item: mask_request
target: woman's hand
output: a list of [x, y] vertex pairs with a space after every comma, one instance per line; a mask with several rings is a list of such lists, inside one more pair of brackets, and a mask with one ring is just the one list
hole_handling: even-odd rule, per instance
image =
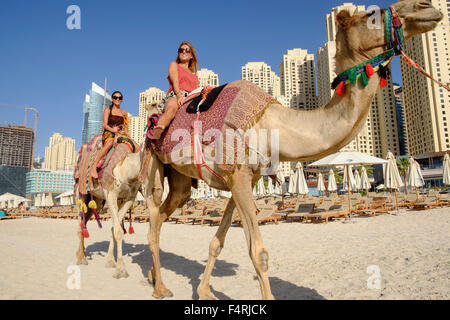
[[113, 129], [112, 132], [117, 134], [118, 132], [119, 134], [120, 128], [121, 127], [116, 126], [111, 129]]
[[184, 97], [180, 95], [181, 96], [177, 96], [177, 99], [178, 107], [181, 107], [184, 103], [185, 98]]

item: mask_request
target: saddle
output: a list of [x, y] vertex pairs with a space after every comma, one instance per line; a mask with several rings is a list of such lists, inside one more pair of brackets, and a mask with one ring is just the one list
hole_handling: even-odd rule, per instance
[[[79, 193], [82, 195], [87, 195], [94, 190], [94, 184], [90, 172], [92, 166], [98, 154], [102, 147], [102, 135], [94, 136], [89, 143], [84, 144], [80, 147], [78, 161], [74, 173], [74, 177], [79, 183]], [[113, 146], [106, 156], [102, 159], [100, 161], [97, 167], [99, 179], [99, 183], [103, 186], [107, 187], [111, 186], [114, 179], [112, 172], [116, 165], [126, 157], [130, 152], [135, 152], [133, 142], [129, 137], [117, 134]]]

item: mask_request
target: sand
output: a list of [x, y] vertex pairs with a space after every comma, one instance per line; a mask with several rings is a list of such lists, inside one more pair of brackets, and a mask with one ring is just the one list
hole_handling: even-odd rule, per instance
[[[324, 224], [284, 223], [261, 226], [260, 230], [269, 253], [269, 275], [273, 296], [279, 299], [450, 299], [450, 207], [423, 211], [407, 211], [406, 216], [386, 215], [368, 218], [356, 218], [352, 224], [339, 220]], [[106, 221], [102, 230], [92, 221], [88, 226], [91, 237], [85, 241], [89, 266], [71, 267], [76, 261], [75, 254], [78, 247], [75, 220], [58, 220], [37, 218], [0, 221], [0, 299], [152, 299], [153, 287], [147, 282], [147, 274], [152, 265], [152, 256], [147, 243], [148, 223], [134, 224], [135, 234], [125, 236], [124, 257], [129, 277], [117, 280], [113, 278], [114, 269], [105, 268], [105, 258], [110, 236], [111, 221]], [[170, 299], [199, 299], [196, 291], [208, 257], [208, 246], [218, 227], [182, 225], [169, 222], [163, 225], [161, 239], [162, 276], [166, 285], [175, 295]], [[216, 264], [211, 280], [212, 292], [220, 299], [261, 299], [260, 289], [252, 263], [249, 257], [244, 234], [242, 228], [231, 226], [224, 248]], [[73, 289], [73, 279], [77, 269], [80, 273], [80, 288]]]

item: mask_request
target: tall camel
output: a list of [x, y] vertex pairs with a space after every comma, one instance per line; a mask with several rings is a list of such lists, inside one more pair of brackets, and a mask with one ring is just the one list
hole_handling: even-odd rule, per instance
[[[359, 82], [347, 86], [345, 95], [335, 94], [328, 104], [310, 111], [301, 111], [283, 107], [279, 104], [271, 104], [251, 128], [255, 130], [279, 130], [279, 161], [305, 161], [318, 159], [336, 152], [349, 143], [362, 128], [367, 118], [372, 100], [379, 89], [381, 76], [375, 73], [365, 86]], [[268, 276], [269, 256], [262, 240], [256, 216], [257, 209], [253, 199], [252, 188], [261, 175], [261, 165], [238, 165], [231, 175], [227, 175], [214, 163], [213, 170], [225, 179], [220, 179], [206, 170], [202, 170], [202, 177], [209, 186], [221, 190], [232, 192], [232, 198], [226, 207], [222, 222], [210, 244], [208, 262], [197, 291], [200, 299], [215, 299], [210, 288], [210, 277], [216, 260], [224, 244], [226, 234], [231, 224], [233, 211], [237, 209], [242, 220], [250, 257], [257, 273], [263, 299], [273, 299]], [[162, 298], [173, 295], [163, 284], [160, 271], [159, 242], [161, 225], [173, 212], [176, 208], [181, 206], [190, 198], [191, 178], [200, 179], [194, 160], [189, 164], [170, 164], [169, 182], [170, 192], [165, 202], [161, 205], [162, 190], [154, 185], [155, 181], [158, 185], [162, 185], [163, 174], [161, 170], [162, 164], [158, 160], [155, 154], [149, 172], [147, 203], [150, 213], [149, 246], [153, 256], [153, 267], [149, 274], [149, 278], [154, 284], [153, 297]], [[338, 30], [337, 34], [336, 73], [338, 74], [386, 51], [387, 45], [383, 27], [368, 29], [368, 21], [371, 17], [371, 13], [359, 13], [352, 16], [345, 10], [337, 15]], [[404, 38], [408, 39], [417, 34], [427, 32], [435, 28], [443, 16], [430, 2], [422, 0], [401, 0], [392, 5], [402, 21]], [[381, 14], [383, 18], [387, 10], [383, 10]]]
[[[124, 217], [127, 212], [131, 207], [136, 197], [140, 185], [138, 178], [141, 165], [141, 158], [142, 152], [130, 153], [120, 162], [114, 167], [113, 171], [114, 181], [112, 186], [101, 186], [96, 179], [94, 183], [93, 198], [99, 211], [105, 201], [112, 218], [113, 226], [111, 229], [111, 237], [107, 257], [106, 267], [112, 268], [116, 267], [116, 271], [113, 275], [114, 278], [125, 278], [129, 276], [126, 269], [122, 256], [122, 243], [124, 236], [124, 232], [121, 224]], [[84, 238], [81, 225], [78, 223], [78, 234], [80, 242], [79, 248], [76, 254], [77, 258], [77, 264], [82, 265], [88, 265], [85, 254]], [[92, 209], [85, 203], [87, 211], [85, 214], [85, 222], [87, 223], [94, 213]], [[117, 264], [114, 259], [114, 240], [117, 244]], [[78, 184], [76, 184], [74, 194], [78, 195]]]

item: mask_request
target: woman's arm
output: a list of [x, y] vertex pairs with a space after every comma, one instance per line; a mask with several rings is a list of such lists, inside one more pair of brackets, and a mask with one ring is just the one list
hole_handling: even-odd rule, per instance
[[123, 129], [125, 132], [125, 133], [128, 137], [130, 136], [129, 131], [129, 122], [128, 113], [124, 110], [122, 110], [124, 120], [124, 124]]
[[181, 106], [184, 99], [184, 98], [181, 93], [180, 87], [179, 86], [179, 82], [178, 65], [176, 62], [172, 62], [169, 66], [169, 77], [173, 85], [173, 89], [176, 95], [179, 107], [180, 106]]

